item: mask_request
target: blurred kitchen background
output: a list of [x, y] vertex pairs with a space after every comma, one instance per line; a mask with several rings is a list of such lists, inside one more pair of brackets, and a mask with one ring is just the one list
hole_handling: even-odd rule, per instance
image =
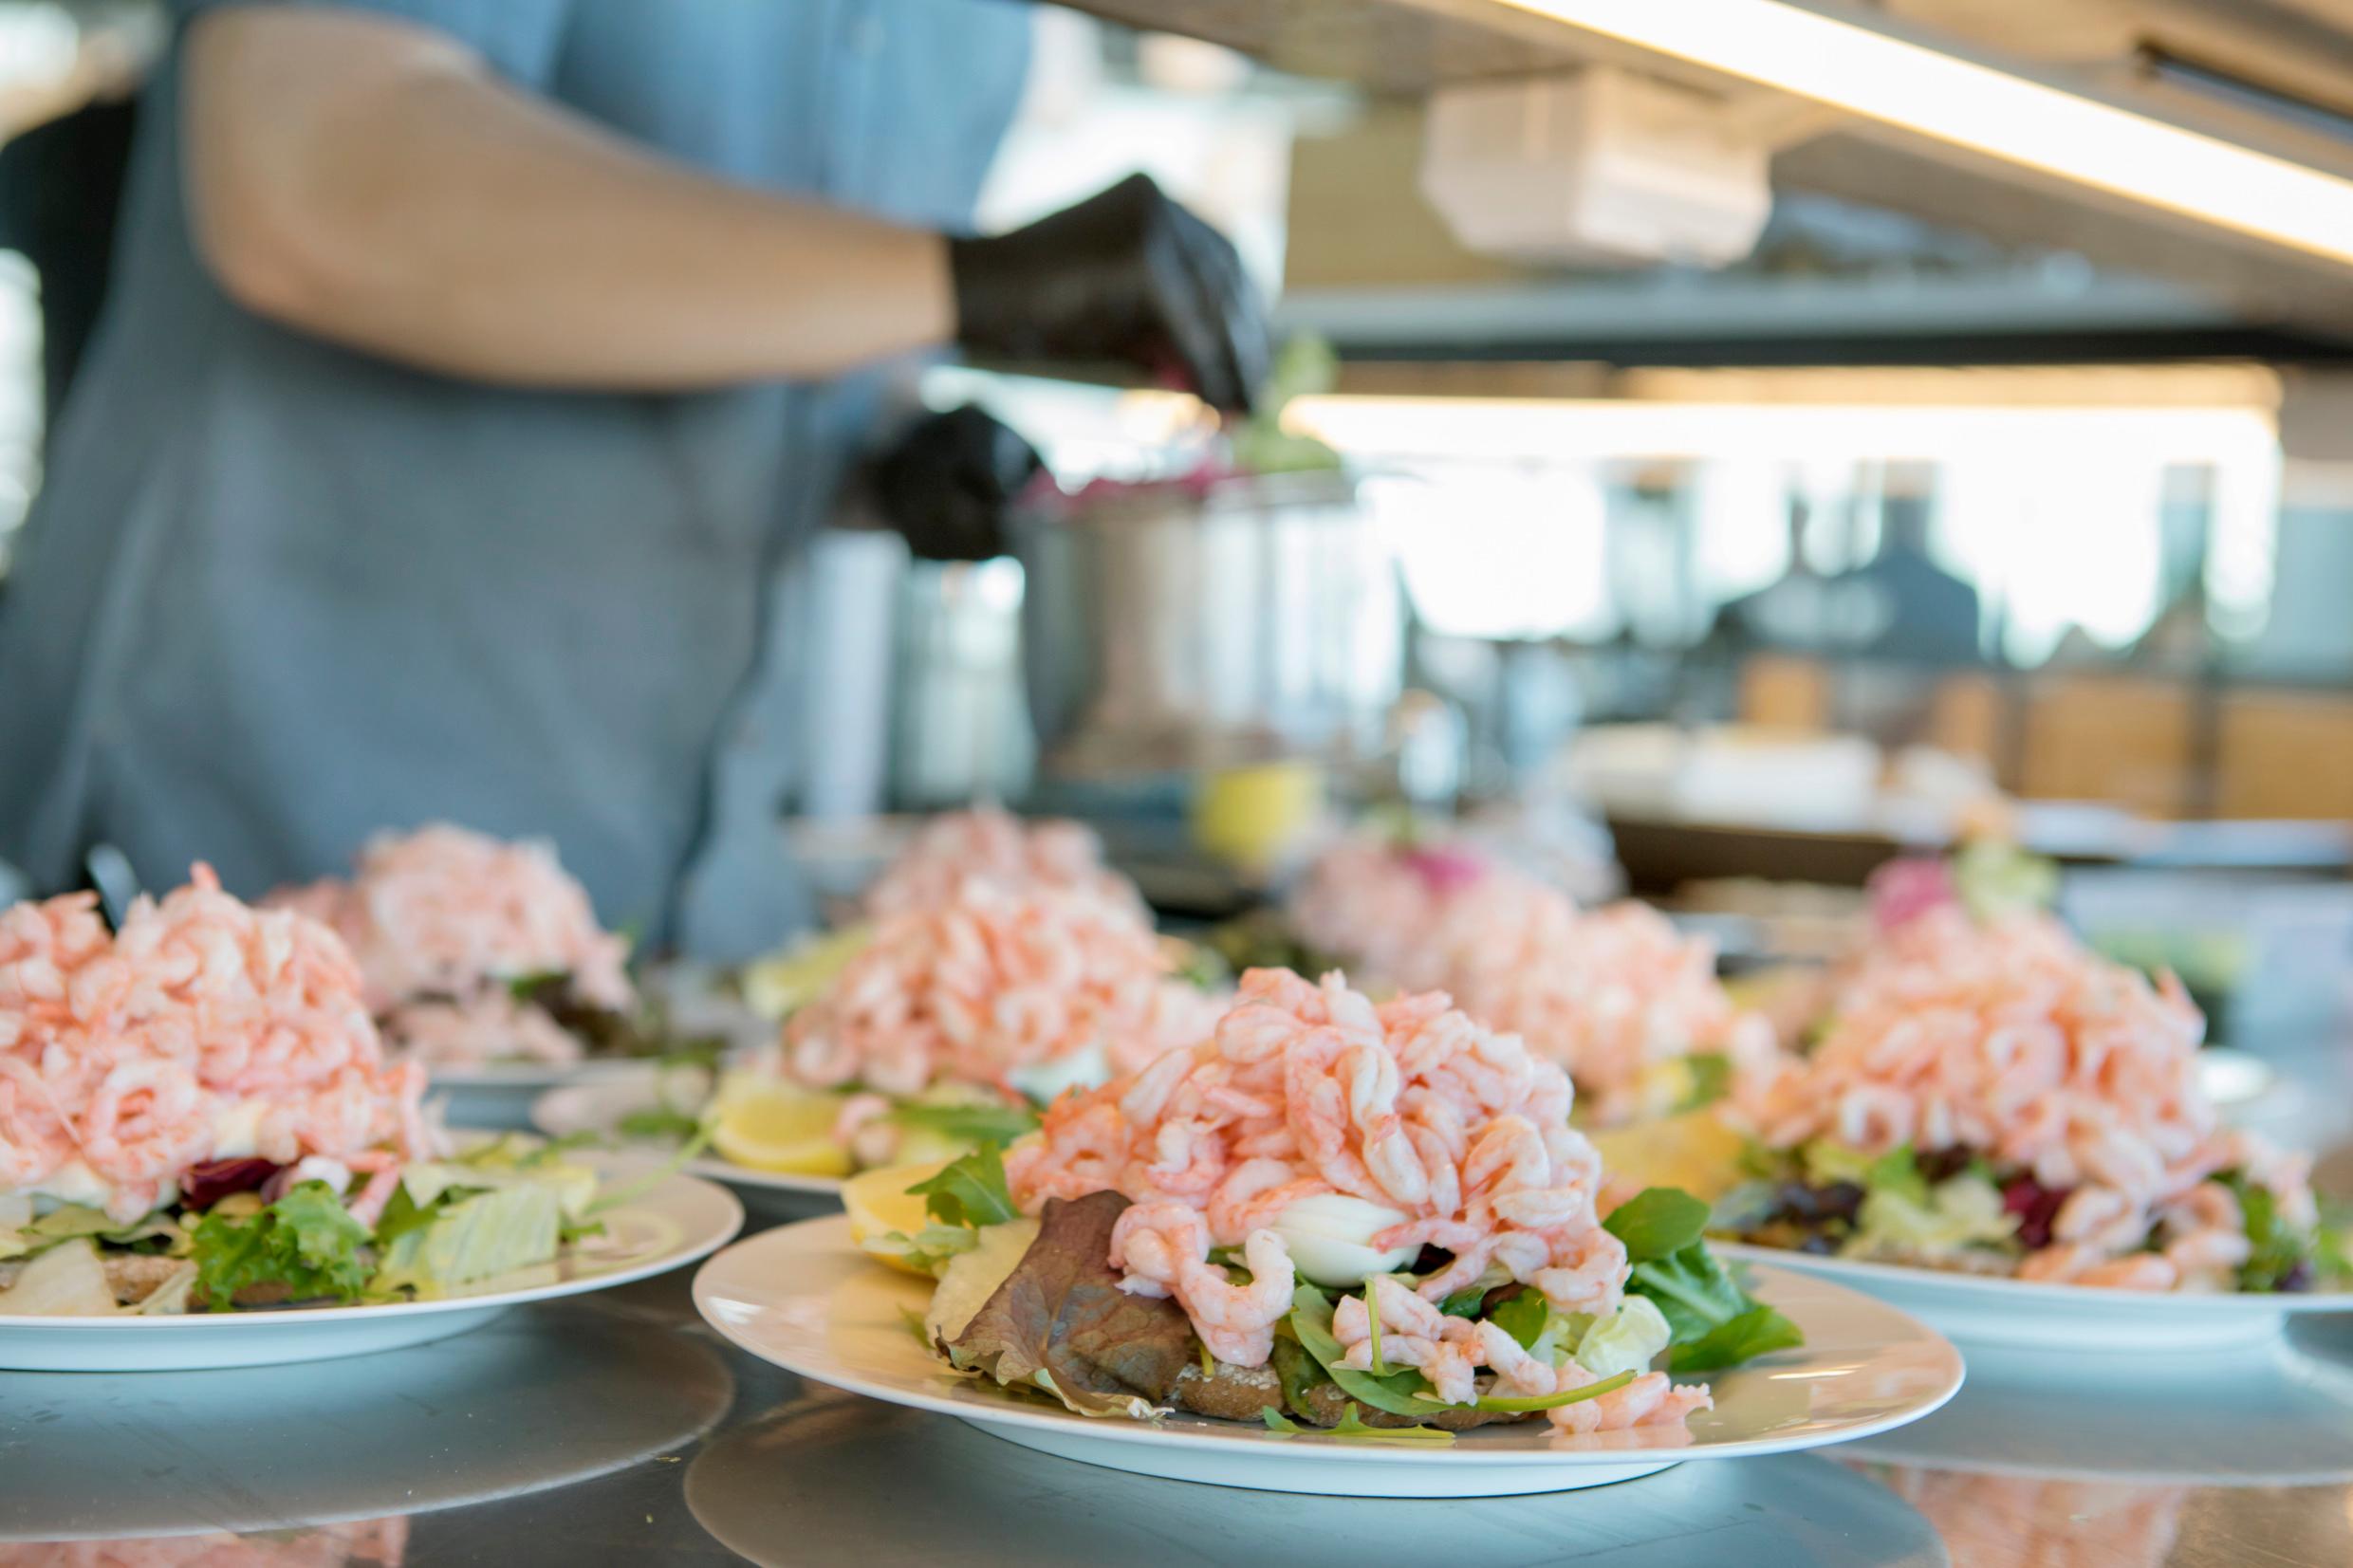
[[[871, 858], [895, 815], [986, 797], [1088, 817], [1168, 907], [1213, 916], [1249, 899], [1314, 828], [1389, 802], [1512, 822], [1540, 852], [1718, 923], [1732, 955], [1800, 946], [1883, 858], [1990, 824], [2067, 862], [2069, 911], [2109, 947], [2182, 966], [2207, 995], [2309, 1019], [2353, 1006], [2353, 221], [2316, 203], [2269, 227], [2197, 149], [2248, 149], [2331, 175], [2353, 175], [2353, 11], [2329, 0], [1903, 0], [1796, 8], [1928, 58], [1919, 125], [1855, 116], [1695, 61], [1691, 40], [1638, 38], [1644, 8], [1570, 0], [1103, 0], [1088, 11], [1040, 9], [1028, 101], [982, 205], [987, 228], [1018, 224], [1141, 167], [1233, 235], [1289, 332], [1331, 345], [1337, 379], [1286, 409], [1286, 428], [1336, 448], [1348, 475], [1293, 474], [1212, 502], [1214, 526], [1158, 527], [1155, 510], [1198, 511], [1183, 488], [1138, 486], [981, 565], [913, 563], [891, 533], [836, 530], [806, 562], [807, 744], [789, 826], [818, 876]], [[943, 363], [923, 373], [927, 403], [983, 402], [1039, 445], [1062, 491], [1182, 473], [1206, 437], [1192, 399], [1158, 390]], [[0, 4], [0, 129], [15, 143], [80, 117], [98, 170], [163, 31], [157, 9], [133, 0]], [[8, 199], [0, 155], [0, 553], [39, 483], [45, 397], [64, 371], [41, 330], [42, 249], [70, 257], [103, 238]], [[2177, 164], [2141, 158], [2157, 190], [2117, 191], [2064, 121], [2035, 132], [2084, 159], [2019, 159], [1998, 134], [2042, 101], [1972, 100], [1936, 65], [1966, 62], [2196, 138]]]

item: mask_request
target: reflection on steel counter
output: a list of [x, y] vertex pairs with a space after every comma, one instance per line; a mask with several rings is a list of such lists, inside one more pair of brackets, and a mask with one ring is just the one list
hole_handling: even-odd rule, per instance
[[410, 1528], [406, 1517], [393, 1516], [247, 1538], [224, 1531], [87, 1540], [62, 1540], [0, 1543], [0, 1568], [403, 1568]]

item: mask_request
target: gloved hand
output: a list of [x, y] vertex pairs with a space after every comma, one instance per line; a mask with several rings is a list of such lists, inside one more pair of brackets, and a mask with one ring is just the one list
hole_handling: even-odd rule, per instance
[[1012, 358], [1037, 360], [1117, 359], [1182, 377], [1185, 385], [1218, 409], [1246, 411], [1268, 371], [1270, 346], [1265, 316], [1230, 242], [1139, 174], [1079, 204], [1006, 235], [952, 241], [951, 261], [961, 343]]
[[1021, 435], [976, 406], [968, 405], [946, 413], [924, 415], [867, 468], [865, 479], [877, 511], [906, 539], [917, 557], [941, 561], [978, 561], [1005, 552], [1003, 519], [1008, 506], [1044, 467], [1039, 455]]

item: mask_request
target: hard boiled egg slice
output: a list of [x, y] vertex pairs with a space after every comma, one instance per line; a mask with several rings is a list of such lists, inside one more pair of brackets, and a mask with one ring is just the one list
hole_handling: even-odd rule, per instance
[[1108, 1057], [1102, 1044], [1094, 1044], [1067, 1056], [1009, 1071], [1005, 1078], [1014, 1088], [1040, 1104], [1051, 1103], [1064, 1090], [1074, 1087], [1090, 1089], [1101, 1085], [1112, 1077]]
[[1269, 1227], [1282, 1239], [1299, 1275], [1317, 1284], [1329, 1287], [1360, 1286], [1368, 1276], [1396, 1271], [1412, 1262], [1420, 1249], [1414, 1245], [1381, 1250], [1372, 1245], [1372, 1238], [1384, 1229], [1409, 1221], [1406, 1212], [1343, 1193], [1325, 1193], [1297, 1201], [1282, 1210]]

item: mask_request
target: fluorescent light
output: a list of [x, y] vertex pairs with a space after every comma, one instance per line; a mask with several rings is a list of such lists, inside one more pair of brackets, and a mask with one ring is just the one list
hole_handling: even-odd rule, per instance
[[1425, 397], [1339, 395], [1295, 398], [1284, 411], [1284, 428], [1316, 436], [1349, 455], [1561, 462], [1658, 458], [1853, 462], [1866, 459], [1966, 460], [2008, 453], [2123, 452], [2177, 464], [2254, 465], [2275, 475], [2280, 459], [2276, 419], [2267, 408], [2220, 406], [2017, 406], [1791, 403]]
[[2332, 260], [2353, 263], [2353, 182], [2327, 174], [1777, 0], [1499, 0], [1505, 5], [2046, 174]]

